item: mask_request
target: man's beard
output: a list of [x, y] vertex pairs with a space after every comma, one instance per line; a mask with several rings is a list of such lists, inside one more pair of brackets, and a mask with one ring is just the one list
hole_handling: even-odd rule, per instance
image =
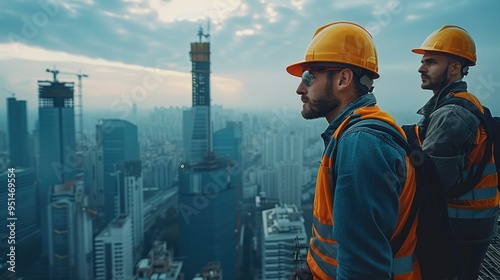
[[329, 81], [326, 86], [324, 90], [322, 95], [318, 98], [314, 100], [308, 99], [308, 102], [304, 103], [304, 107], [301, 113], [304, 119], [314, 119], [324, 117], [330, 112], [339, 106], [340, 102], [333, 94], [332, 81]]
[[437, 89], [443, 89], [448, 83], [448, 66], [443, 72], [443, 73], [438, 76], [434, 78], [432, 78], [424, 74], [423, 76], [427, 77], [428, 82], [425, 86], [422, 82], [421, 88], [424, 89], [434, 90]]

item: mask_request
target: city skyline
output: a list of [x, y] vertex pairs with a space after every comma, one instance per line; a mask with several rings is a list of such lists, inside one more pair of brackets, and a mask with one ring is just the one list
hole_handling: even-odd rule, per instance
[[[300, 111], [300, 98], [294, 93], [299, 80], [288, 75], [284, 69], [289, 64], [302, 59], [307, 45], [317, 27], [333, 21], [352, 21], [360, 23], [371, 32], [377, 45], [381, 78], [375, 81], [375, 93], [381, 105], [392, 113], [400, 110], [412, 115], [432, 94], [420, 89], [418, 72], [420, 57], [410, 52], [411, 48], [418, 47], [429, 33], [446, 24], [454, 24], [464, 27], [476, 41], [478, 62], [466, 78], [471, 90], [496, 114], [500, 114], [500, 78], [496, 71], [495, 52], [500, 44], [499, 30], [491, 27], [500, 26], [500, 19], [493, 13], [500, 4], [494, 0], [468, 1], [413, 2], [409, 1], [333, 1], [327, 4], [317, 0], [306, 1], [294, 0], [246, 2], [238, 0], [213, 0], [194, 5], [191, 1], [161, 0], [112, 2], [75, 0], [64, 4], [57, 1], [19, 1], [0, 4], [4, 16], [0, 21], [5, 28], [0, 35], [0, 60], [4, 66], [0, 71], [0, 86], [8, 91], [0, 90], [5, 98], [13, 91], [18, 99], [27, 100], [29, 110], [36, 107], [36, 94], [33, 87], [37, 80], [47, 80], [51, 77], [44, 69], [55, 67], [66, 72], [82, 72], [90, 76], [83, 81], [83, 106], [86, 110], [101, 109], [124, 114], [131, 111], [134, 103], [140, 108], [190, 106], [191, 79], [188, 46], [196, 37], [196, 30], [201, 26], [210, 34], [209, 38], [214, 50], [212, 54], [212, 103], [229, 108], [252, 108], [266, 110], [286, 107], [290, 111]], [[62, 81], [77, 81], [75, 76], [60, 75]], [[0, 97], [0, 108], [5, 108], [5, 99]], [[210, 21], [210, 32], [206, 26]]]

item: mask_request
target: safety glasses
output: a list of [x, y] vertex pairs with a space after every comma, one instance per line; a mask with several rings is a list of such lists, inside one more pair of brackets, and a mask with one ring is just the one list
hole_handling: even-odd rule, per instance
[[315, 76], [310, 72], [325, 72], [338, 71], [342, 69], [340, 68], [313, 68], [303, 71], [301, 78], [302, 78], [302, 82], [308, 87], [310, 87], [315, 78]]

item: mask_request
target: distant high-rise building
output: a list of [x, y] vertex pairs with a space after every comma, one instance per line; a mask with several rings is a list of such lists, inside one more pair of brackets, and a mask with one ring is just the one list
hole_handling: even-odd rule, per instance
[[138, 130], [137, 126], [127, 121], [118, 119], [105, 119], [100, 121], [96, 128], [98, 149], [100, 150], [102, 155], [103, 175], [104, 201], [105, 203], [103, 208], [106, 222], [111, 221], [118, 213], [118, 194], [115, 171], [115, 165], [124, 161], [135, 161], [140, 160], [140, 153], [138, 139]]
[[292, 161], [282, 161], [277, 164], [277, 184], [275, 187], [278, 191], [278, 197], [281, 203], [285, 204], [294, 205], [301, 209], [301, 200], [302, 176], [302, 165], [296, 162]]
[[[268, 198], [265, 192], [261, 192], [260, 194], [255, 197], [255, 210], [254, 221], [255, 227], [254, 231], [256, 246], [257, 250], [256, 251], [257, 258], [262, 256], [262, 237], [263, 239], [262, 231], [263, 227], [262, 218], [262, 214], [264, 210], [272, 209], [276, 207], [276, 205], [280, 205], [278, 198]], [[261, 264], [258, 264], [259, 268]]]
[[264, 167], [274, 167], [277, 162], [283, 160], [283, 136], [271, 130], [264, 131], [266, 141], [263, 143], [262, 158], [262, 163]]
[[163, 155], [159, 156], [155, 156], [154, 158], [146, 160], [143, 166], [143, 177], [144, 185], [145, 189], [155, 191], [155, 190], [166, 191], [172, 188], [173, 184], [176, 174], [178, 164], [174, 164], [174, 159], [172, 156]]
[[22, 100], [18, 100], [14, 97], [7, 98], [7, 114], [8, 126], [9, 148], [9, 155], [10, 161], [9, 166], [18, 168], [23, 167], [29, 167], [30, 163], [28, 151], [28, 141], [27, 118], [27, 108], [26, 101]]
[[274, 167], [276, 163], [283, 161], [293, 161], [299, 163], [301, 166], [303, 162], [304, 145], [303, 136], [293, 131], [289, 133], [285, 134], [275, 131], [269, 130], [265, 132], [267, 141], [263, 144], [262, 158], [262, 162], [264, 166], [272, 166]]
[[295, 131], [291, 131], [290, 133], [283, 135], [283, 146], [282, 144], [283, 152], [283, 159], [281, 160], [288, 161], [292, 161], [302, 166], [303, 163], [304, 145], [303, 135], [300, 134]]
[[[40, 231], [40, 226], [37, 219], [36, 182], [35, 172], [31, 167], [24, 169], [16, 169], [12, 173], [4, 169], [0, 175], [0, 205], [5, 205], [5, 209], [0, 212], [0, 220], [7, 221], [8, 215], [7, 207], [8, 203], [8, 198], [14, 198], [16, 203], [14, 212], [16, 220], [15, 221], [16, 226], [15, 231], [16, 233], [15, 238], [16, 246], [20, 246], [24, 243], [39, 237]], [[6, 241], [9, 236], [9, 228], [3, 225], [0, 229], [0, 251], [7, 252], [7, 248], [11, 245]], [[8, 191], [8, 179], [15, 179], [15, 193], [10, 195]]]
[[228, 122], [226, 127], [214, 132], [213, 140], [214, 144], [213, 147], [213, 151], [217, 154], [221, 156], [228, 156], [235, 161], [236, 164], [242, 165], [242, 122]]
[[215, 132], [213, 137], [214, 141], [214, 145], [213, 149], [215, 154], [221, 156], [227, 156], [232, 160], [231, 164], [232, 175], [231, 173], [232, 185], [236, 187], [238, 191], [238, 200], [242, 199], [243, 171], [242, 140], [243, 136], [242, 127], [242, 122], [227, 122], [226, 127]]
[[47, 210], [48, 212], [48, 222], [50, 231], [49, 236], [49, 255], [50, 279], [70, 280], [93, 279], [93, 237], [91, 216], [95, 214], [92, 209], [87, 208], [87, 199], [82, 181], [70, 181], [63, 184], [53, 186], [50, 196], [51, 200]]
[[133, 238], [132, 233], [131, 220], [128, 215], [119, 215], [95, 237], [94, 243], [95, 261], [95, 280], [129, 279], [133, 279], [134, 274], [133, 273], [134, 266], [133, 255]]
[[143, 204], [143, 186], [141, 168], [141, 161], [128, 161], [124, 162], [116, 163], [116, 176], [118, 176], [117, 185], [119, 214], [130, 216], [133, 236], [134, 262], [139, 259], [142, 247], [142, 243], [144, 239], [144, 227]]
[[294, 256], [293, 252], [294, 246], [294, 239], [298, 238], [299, 244], [303, 246], [307, 245], [307, 239], [302, 214], [295, 205], [286, 206], [277, 206], [273, 209], [266, 210], [262, 211], [262, 222], [263, 226], [262, 237], [262, 280], [273, 279], [283, 279], [283, 277], [290, 274], [294, 267]]
[[89, 205], [99, 212], [101, 212], [104, 207], [105, 203], [104, 198], [104, 181], [104, 174], [102, 150], [94, 147], [90, 147], [89, 151], [84, 154], [84, 181], [85, 187], [88, 197]]
[[280, 194], [280, 189], [278, 186], [278, 179], [277, 170], [268, 166], [266, 169], [259, 170], [258, 175], [258, 181], [260, 186], [260, 190], [258, 191], [264, 192], [268, 198], [279, 198]]
[[38, 81], [39, 104], [38, 141], [38, 151], [37, 174], [39, 182], [38, 204], [40, 217], [42, 228], [43, 251], [44, 255], [48, 254], [48, 243], [47, 208], [49, 197], [49, 190], [55, 185], [61, 184], [75, 179], [77, 163], [76, 156], [75, 133], [74, 94], [74, 82], [59, 82], [55, 79], [53, 82], [47, 81]]
[[184, 158], [184, 162], [202, 162], [206, 154], [212, 150], [210, 121], [211, 123], [210, 102], [210, 42], [202, 42], [202, 36], [209, 36], [203, 33], [201, 26], [198, 33], [200, 41], [191, 43], [192, 79], [192, 108], [183, 112]]

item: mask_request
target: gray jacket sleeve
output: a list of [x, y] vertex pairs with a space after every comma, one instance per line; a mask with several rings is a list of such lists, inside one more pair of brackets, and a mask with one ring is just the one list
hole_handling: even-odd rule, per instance
[[458, 105], [446, 105], [433, 112], [430, 116], [430, 120], [422, 146], [423, 150], [432, 157], [439, 171], [442, 185], [446, 191], [451, 186], [463, 179], [462, 171], [465, 163], [465, 156], [471, 151], [477, 132], [480, 121], [468, 110]]

